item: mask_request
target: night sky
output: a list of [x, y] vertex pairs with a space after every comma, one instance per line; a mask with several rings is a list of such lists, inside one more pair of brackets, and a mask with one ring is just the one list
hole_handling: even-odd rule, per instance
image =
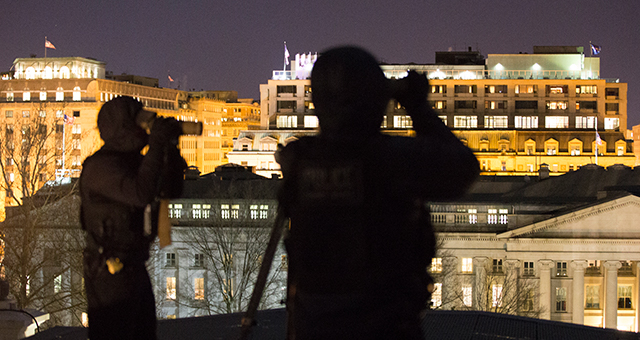
[[[618, 78], [629, 85], [628, 100], [629, 128], [640, 122], [640, 0], [477, 1], [453, 0], [439, 2], [400, 0], [259, 1], [121, 0], [102, 1], [54, 0], [43, 1], [21, 0], [3, 4], [0, 15], [0, 31], [3, 35], [0, 51], [0, 71], [8, 71], [14, 59], [31, 55], [44, 56], [44, 36], [48, 37], [57, 50], [47, 50], [47, 56], [55, 57], [78, 56], [95, 58], [106, 63], [107, 71], [159, 78], [161, 87], [178, 86], [184, 90], [236, 90], [241, 98], [259, 99], [259, 84], [267, 82], [273, 70], [283, 68], [283, 44], [285, 40], [292, 57], [297, 53], [320, 52], [335, 45], [354, 44], [366, 48], [382, 61], [390, 63], [434, 63], [435, 51], [478, 49], [483, 54], [533, 52], [533, 45], [577, 45], [589, 50], [589, 41], [601, 46], [601, 78]], [[167, 77], [168, 71], [176, 81], [170, 85]]]

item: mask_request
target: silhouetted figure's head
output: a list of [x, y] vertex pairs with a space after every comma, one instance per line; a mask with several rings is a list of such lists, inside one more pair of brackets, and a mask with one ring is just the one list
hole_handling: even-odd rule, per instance
[[135, 151], [140, 152], [148, 142], [148, 136], [145, 130], [138, 126], [136, 122], [136, 118], [138, 114], [143, 108], [142, 103], [130, 97], [122, 96], [111, 100], [105, 103], [101, 108], [98, 115], [97, 123], [100, 135], [104, 142], [104, 148], [117, 151], [130, 152]]
[[357, 47], [338, 47], [322, 53], [314, 65], [311, 76], [313, 94], [312, 95], [315, 108], [322, 134], [332, 136], [369, 135], [379, 131], [381, 122], [390, 98], [389, 82], [384, 75], [375, 58], [367, 52]]

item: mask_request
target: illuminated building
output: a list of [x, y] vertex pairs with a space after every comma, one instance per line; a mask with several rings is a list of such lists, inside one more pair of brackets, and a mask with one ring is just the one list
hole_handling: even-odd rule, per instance
[[[436, 64], [423, 65], [411, 64], [381, 64], [387, 78], [403, 78], [409, 68], [430, 78], [429, 101], [438, 115], [460, 140], [473, 150], [480, 163], [483, 174], [511, 175], [522, 174], [536, 175], [541, 164], [548, 164], [553, 176], [565, 173], [586, 164], [596, 163], [606, 167], [616, 164], [636, 165], [630, 133], [627, 129], [627, 84], [616, 79], [600, 78], [599, 58], [583, 56], [581, 47], [561, 46], [535, 46], [533, 54], [489, 54], [486, 60], [477, 52], [436, 52]], [[261, 86], [262, 134], [269, 134], [281, 144], [292, 135], [313, 133], [318, 123], [313, 111], [311, 80], [294, 76], [298, 73], [293, 65], [291, 71], [273, 71], [272, 79]], [[232, 162], [257, 167], [266, 160], [256, 158], [255, 153], [260, 151], [261, 141], [252, 137], [258, 131], [248, 131], [239, 136], [230, 158]], [[381, 127], [385, 133], [411, 135], [412, 120], [397, 102], [392, 101]], [[601, 140], [596, 157], [596, 127]], [[281, 130], [287, 130], [283, 137], [278, 137]]]
[[[181, 152], [189, 164], [211, 172], [216, 166], [226, 163], [223, 144], [229, 145], [232, 135], [222, 136], [226, 130], [222, 123], [231, 109], [231, 118], [235, 125], [231, 132], [250, 128], [258, 123], [259, 109], [248, 100], [238, 101], [235, 91], [186, 92], [175, 89], [157, 87], [157, 79], [130, 75], [114, 76], [105, 72], [105, 63], [91, 59], [76, 57], [58, 58], [19, 58], [14, 61], [13, 71], [4, 72], [0, 81], [0, 124], [4, 132], [2, 136], [5, 142], [17, 137], [18, 130], [30, 124], [46, 124], [48, 131], [56, 129], [48, 145], [42, 149], [47, 153], [38, 157], [49, 161], [37, 171], [33, 191], [54, 178], [79, 176], [82, 162], [102, 145], [96, 125], [98, 112], [103, 103], [118, 96], [130, 96], [142, 102], [145, 107], [163, 116], [169, 116], [188, 121], [200, 121], [204, 123], [203, 136], [183, 136], [180, 141]], [[5, 189], [0, 192], [1, 215], [4, 215], [4, 206], [17, 204], [11, 195], [19, 200], [23, 191], [16, 186], [20, 181], [21, 173], [28, 168], [15, 165], [17, 157], [12, 160], [4, 155], [1, 160], [6, 178], [14, 189], [10, 191], [3, 179], [1, 184]], [[29, 171], [33, 173], [34, 168], [44, 163], [36, 163], [33, 155], [29, 155]]]
[[473, 186], [469, 195], [455, 203], [430, 203], [431, 220], [440, 241], [439, 249], [431, 269], [438, 291], [432, 301], [435, 308], [442, 309], [495, 311], [539, 318], [636, 332], [640, 330], [640, 250], [640, 236], [636, 222], [640, 209], [640, 173], [621, 164], [606, 168], [591, 164], [561, 176], [548, 177], [548, 172], [541, 169], [541, 177], [515, 176], [484, 176]]

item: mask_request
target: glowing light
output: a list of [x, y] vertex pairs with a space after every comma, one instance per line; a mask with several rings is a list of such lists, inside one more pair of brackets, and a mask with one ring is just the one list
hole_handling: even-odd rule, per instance
[[474, 74], [473, 73], [469, 71], [465, 71], [460, 74], [460, 79], [467, 80], [475, 79], [476, 78]]
[[532, 69], [538, 71], [536, 70], [541, 70], [541, 66], [537, 63], [535, 63], [532, 67]]
[[496, 70], [504, 70], [504, 66], [500, 63], [499, 63], [495, 65], [494, 68]]
[[429, 74], [428, 78], [431, 79], [445, 79], [445, 77], [446, 77], [444, 73], [438, 69], [436, 71]]
[[575, 64], [571, 64], [569, 68], [570, 70], [574, 71], [578, 71], [580, 70], [580, 66], [579, 66]]

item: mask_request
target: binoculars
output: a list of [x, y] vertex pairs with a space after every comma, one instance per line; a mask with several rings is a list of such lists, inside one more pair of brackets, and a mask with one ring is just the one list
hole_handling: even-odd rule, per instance
[[[152, 127], [154, 122], [158, 119], [164, 119], [160, 117], [157, 117], [157, 113], [155, 112], [145, 110], [141, 110], [136, 117], [136, 124], [142, 128], [150, 131]], [[202, 122], [177, 121], [181, 127], [181, 135], [202, 135], [203, 130], [203, 126]]]

